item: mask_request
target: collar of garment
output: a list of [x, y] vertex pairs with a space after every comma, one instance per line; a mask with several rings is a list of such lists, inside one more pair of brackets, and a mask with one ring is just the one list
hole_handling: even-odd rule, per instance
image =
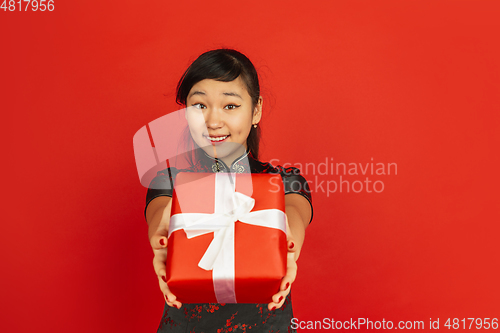
[[228, 172], [241, 173], [250, 172], [249, 158], [252, 156], [247, 148], [244, 153], [233, 161], [229, 167], [221, 160], [217, 158], [212, 157], [202, 150], [205, 157], [207, 157], [206, 160], [207, 166], [214, 172]]

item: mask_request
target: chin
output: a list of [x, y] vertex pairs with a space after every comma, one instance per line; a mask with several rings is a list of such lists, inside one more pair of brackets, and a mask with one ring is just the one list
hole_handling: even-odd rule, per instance
[[211, 145], [202, 147], [202, 148], [207, 154], [213, 158], [223, 159], [224, 158], [232, 155], [236, 158], [240, 155], [244, 153], [245, 149], [243, 145], [236, 143], [231, 142], [227, 142], [220, 145], [214, 146]]

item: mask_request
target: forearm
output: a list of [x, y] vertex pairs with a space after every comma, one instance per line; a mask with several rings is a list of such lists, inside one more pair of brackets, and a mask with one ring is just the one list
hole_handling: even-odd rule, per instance
[[306, 198], [299, 194], [292, 193], [285, 195], [285, 211], [287, 215], [289, 231], [293, 238], [294, 245], [295, 251], [295, 259], [297, 260], [300, 254], [300, 251], [304, 242], [305, 234], [305, 230], [309, 224], [310, 218], [312, 213], [309, 202]]
[[149, 239], [161, 229], [168, 230], [170, 218], [171, 208], [171, 198], [166, 196], [162, 196], [154, 199], [150, 203], [146, 211], [146, 218], [148, 225], [148, 235]]
[[294, 248], [296, 248], [295, 257], [296, 261], [299, 257], [300, 253], [305, 237], [305, 225], [301, 215], [296, 207], [291, 205], [286, 206], [286, 211], [288, 223], [288, 227], [290, 230], [291, 235], [293, 235]]

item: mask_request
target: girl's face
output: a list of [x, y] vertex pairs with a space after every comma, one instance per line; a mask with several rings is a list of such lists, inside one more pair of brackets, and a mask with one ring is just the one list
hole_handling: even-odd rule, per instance
[[242, 155], [247, 147], [246, 141], [252, 126], [260, 121], [262, 112], [262, 96], [253, 109], [251, 98], [243, 81], [239, 77], [232, 81], [227, 82], [205, 79], [193, 85], [186, 100], [186, 116], [192, 138], [208, 155], [222, 160], [229, 166], [237, 158]]

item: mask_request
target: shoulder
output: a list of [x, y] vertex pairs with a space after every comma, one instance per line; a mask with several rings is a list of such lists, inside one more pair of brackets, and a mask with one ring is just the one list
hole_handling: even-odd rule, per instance
[[268, 162], [262, 162], [252, 158], [249, 159], [251, 171], [253, 173], [268, 173], [281, 174], [282, 178], [294, 175], [300, 175], [300, 169], [293, 167], [284, 167], [280, 165], [275, 166]]
[[173, 167], [169, 167], [164, 169], [157, 172], [157, 174], [152, 180], [149, 186], [149, 189], [163, 189], [167, 187], [167, 184], [169, 189], [171, 187], [170, 185], [173, 181], [180, 170], [177, 169]]
[[[253, 173], [269, 173], [280, 174], [283, 181], [285, 195], [288, 194], [295, 193], [301, 195], [306, 198], [311, 206], [311, 212], [312, 210], [312, 197], [311, 192], [308, 181], [305, 178], [301, 173], [300, 169], [295, 167], [284, 167], [280, 165], [275, 166], [268, 162], [262, 162], [252, 158], [249, 159], [252, 174]], [[312, 221], [312, 214], [311, 219]]]
[[159, 196], [167, 196], [172, 197], [173, 193], [173, 187], [175, 178], [179, 172], [187, 170], [182, 169], [178, 169], [173, 167], [169, 167], [162, 170], [158, 171], [156, 176], [152, 179], [148, 187], [146, 198], [146, 206], [155, 198]]
[[262, 162], [252, 158], [248, 161], [250, 161], [251, 173], [271, 173], [280, 174], [284, 180], [284, 178], [292, 177], [296, 176], [297, 177], [301, 177], [305, 179], [301, 174], [300, 169], [293, 167], [284, 167], [280, 165], [275, 166], [268, 162]]

